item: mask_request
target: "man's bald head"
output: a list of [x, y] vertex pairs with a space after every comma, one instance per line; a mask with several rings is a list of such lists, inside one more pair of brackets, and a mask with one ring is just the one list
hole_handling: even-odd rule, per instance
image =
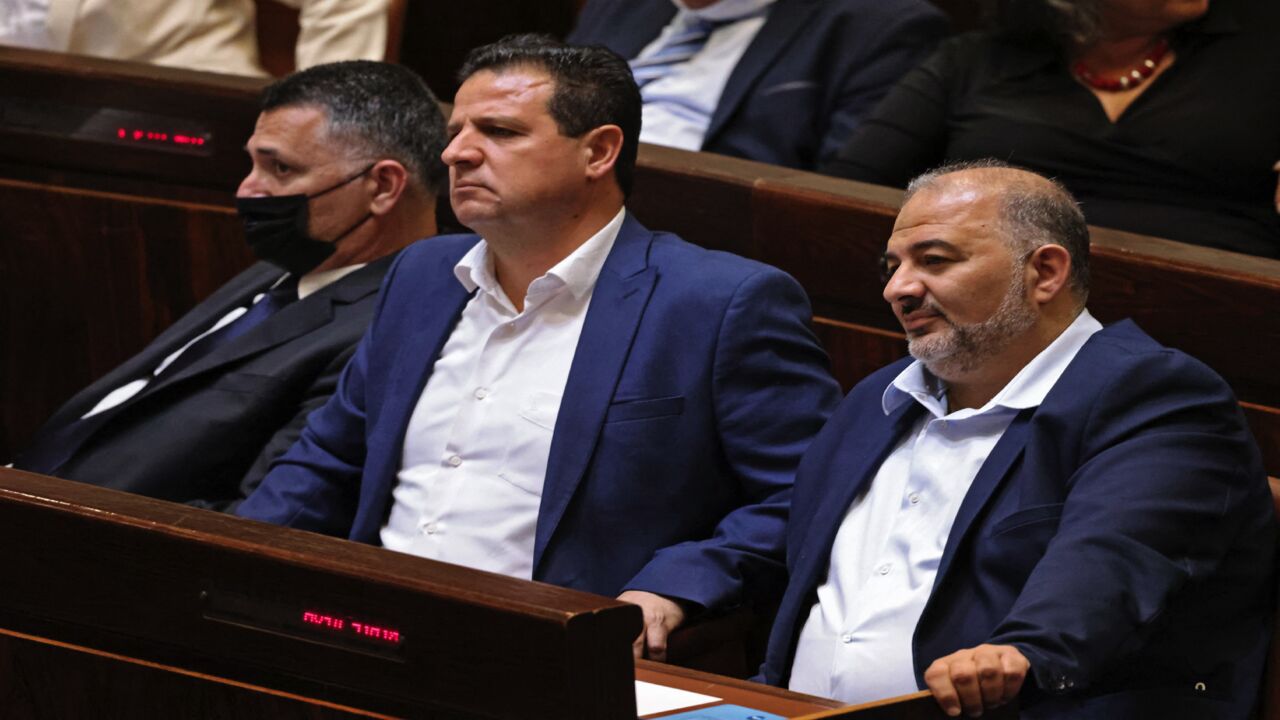
[[982, 195], [994, 195], [999, 198], [1000, 232], [1016, 256], [1026, 257], [1039, 247], [1050, 244], [1060, 245], [1068, 251], [1071, 259], [1071, 286], [1081, 307], [1085, 302], [1090, 288], [1088, 227], [1076, 199], [1057, 181], [997, 160], [990, 159], [949, 164], [930, 171], [913, 179], [907, 188], [903, 201], [904, 205], [919, 193], [971, 190]]

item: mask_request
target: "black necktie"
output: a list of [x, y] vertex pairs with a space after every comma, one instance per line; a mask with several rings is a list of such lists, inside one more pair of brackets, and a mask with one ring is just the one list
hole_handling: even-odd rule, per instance
[[[17, 469], [51, 475], [68, 462], [90, 437], [133, 400], [147, 393], [148, 387], [120, 405], [79, 420], [37, 437], [29, 449], [18, 457], [14, 464]], [[235, 338], [242, 335], [297, 298], [297, 280], [292, 275], [270, 290], [243, 315], [194, 343], [163, 370], [159, 377], [171, 376]]]

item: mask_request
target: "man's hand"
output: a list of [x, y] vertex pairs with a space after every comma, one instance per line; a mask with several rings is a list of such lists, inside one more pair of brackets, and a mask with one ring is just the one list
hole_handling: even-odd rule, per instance
[[685, 612], [678, 603], [656, 594], [642, 591], [625, 591], [617, 599], [638, 605], [643, 609], [644, 628], [633, 644], [633, 653], [636, 658], [646, 657], [661, 662], [666, 662], [667, 638], [670, 632], [682, 624], [685, 618]]
[[963, 650], [936, 660], [924, 673], [925, 682], [944, 712], [953, 717], [959, 716], [962, 711], [972, 717], [981, 716], [984, 708], [994, 708], [1008, 702], [1018, 695], [1030, 666], [1026, 658], [1012, 645], [985, 645]]

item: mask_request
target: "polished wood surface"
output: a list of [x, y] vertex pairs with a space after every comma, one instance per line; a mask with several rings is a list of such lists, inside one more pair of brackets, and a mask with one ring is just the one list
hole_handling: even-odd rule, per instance
[[[250, 167], [242, 146], [251, 133], [256, 119], [258, 93], [266, 80], [0, 46], [0, 157], [0, 177], [30, 180], [191, 201], [230, 203], [235, 187]], [[107, 109], [146, 113], [195, 123], [210, 130], [208, 157], [167, 152], [143, 145], [129, 146], [109, 142], [61, 138], [20, 127], [13, 119], [44, 105], [91, 111]]]
[[[17, 579], [0, 598], [0, 629], [74, 646], [381, 714], [418, 717], [635, 718], [631, 641], [642, 627], [638, 607], [607, 598], [445, 564], [344, 541], [27, 473], [0, 469], [0, 545], [25, 550], [0, 554], [0, 575]], [[215, 610], [215, 598], [240, 598], [266, 609], [283, 608], [294, 618], [307, 609], [355, 617], [398, 630], [403, 641], [394, 654], [336, 646], [329, 635], [304, 632], [247, 616], [230, 619]]]
[[441, 100], [451, 101], [458, 87], [456, 75], [467, 53], [474, 48], [516, 33], [544, 33], [563, 38], [573, 26], [577, 11], [577, 0], [470, 0], [466, 2], [408, 2], [400, 48], [400, 63], [418, 72]]
[[[353, 718], [360, 717], [487, 718], [629, 720], [636, 716], [633, 678], [717, 697], [716, 704], [731, 703], [794, 718], [841, 708], [840, 703], [745, 681], [630, 658], [631, 641], [641, 627], [639, 608], [609, 598], [449, 565], [373, 547], [0, 467], [0, 543], [12, 551], [0, 555], [0, 574], [17, 579], [0, 598], [0, 703], [13, 718], [111, 716], [152, 719], [183, 716], [197, 709], [201, 717]], [[271, 624], [251, 613], [229, 619], [215, 611], [214, 594], [377, 619], [383, 627], [395, 627], [404, 641], [395, 652], [337, 645], [329, 636]], [[897, 714], [871, 717], [933, 718], [937, 715]], [[916, 698], [890, 706], [908, 708], [921, 704]]]

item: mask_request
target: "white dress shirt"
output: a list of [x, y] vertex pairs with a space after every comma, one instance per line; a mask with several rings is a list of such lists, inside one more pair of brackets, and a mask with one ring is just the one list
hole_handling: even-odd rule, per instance
[[[248, 307], [243, 306], [232, 309], [206, 330], [193, 338], [178, 349], [164, 358], [148, 377], [134, 380], [112, 391], [105, 396], [80, 419], [84, 419], [121, 405], [138, 394], [194, 344], [206, 336], [215, 332], [238, 319], [248, 311]], [[365, 266], [365, 262], [317, 273], [308, 273], [299, 280], [297, 292], [300, 300], [345, 276]], [[273, 289], [288, 277], [287, 272], [267, 289]], [[265, 297], [267, 292], [256, 294], [251, 304], [255, 304]]]
[[775, 0], [721, 0], [705, 8], [694, 10], [686, 8], [680, 0], [673, 0], [679, 10], [659, 36], [642, 50], [636, 59], [647, 58], [665, 45], [667, 38], [684, 30], [690, 16], [717, 22], [745, 18], [719, 28], [712, 33], [699, 53], [666, 76], [651, 82], [642, 89], [643, 102], [640, 141], [697, 151], [701, 148], [712, 117], [730, 75], [766, 20], [764, 12]]
[[392, 507], [380, 534], [384, 548], [531, 580], [536, 523], [556, 418], [595, 284], [623, 222], [622, 210], [606, 226], [528, 286], [523, 311], [517, 311], [495, 278], [492, 255], [483, 239], [454, 267], [457, 280], [473, 294], [435, 363], [408, 424]]
[[834, 540], [828, 573], [799, 637], [789, 688], [854, 704], [917, 691], [912, 650], [913, 634], [932, 589], [952, 524], [971, 483], [1014, 417], [1022, 410], [1038, 406], [1091, 335], [1103, 327], [1085, 310], [1066, 330], [1028, 364], [982, 408], [948, 412], [945, 384], [929, 373], [919, 361], [908, 366], [884, 391], [882, 402], [886, 416], [911, 400], [920, 403], [927, 411], [911, 431], [905, 434], [881, 465], [868, 489], [853, 501]]

